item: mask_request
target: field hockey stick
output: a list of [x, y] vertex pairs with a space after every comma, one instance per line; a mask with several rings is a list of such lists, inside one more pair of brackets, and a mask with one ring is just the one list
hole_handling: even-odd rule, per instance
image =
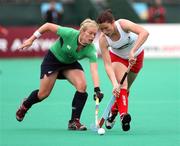
[[[112, 96], [107, 105], [107, 106], [104, 111], [102, 117], [99, 122], [99, 127], [100, 129], [103, 125], [105, 120], [107, 120], [108, 116], [108, 114], [111, 108], [114, 103], [116, 98], [114, 97], [116, 96]], [[124, 74], [120, 82], [120, 84], [118, 88], [120, 90], [124, 82], [124, 81], [126, 78], [132, 66], [132, 65], [129, 64], [129, 65], [126, 72]]]
[[94, 123], [90, 125], [91, 130], [93, 131], [97, 131], [99, 128], [98, 114], [99, 112], [99, 98], [96, 97], [95, 106], [95, 125]]
[[[114, 103], [116, 98], [114, 97], [116, 96], [112, 96], [107, 105], [100, 120], [99, 119], [98, 127], [96, 123], [96, 125], [92, 124], [91, 125], [90, 127], [92, 131], [96, 131], [103, 126], [105, 120], [107, 120], [108, 116], [108, 114], [111, 108]], [[120, 90], [122, 86], [122, 85], [124, 82], [124, 81], [126, 78], [131, 68], [131, 65], [129, 65], [126, 72], [124, 74], [120, 82], [120, 84], [118, 88]], [[98, 111], [99, 109], [99, 104], [98, 106]]]
[[99, 98], [96, 98], [95, 105], [95, 123], [97, 129], [99, 126], [98, 116], [99, 108]]

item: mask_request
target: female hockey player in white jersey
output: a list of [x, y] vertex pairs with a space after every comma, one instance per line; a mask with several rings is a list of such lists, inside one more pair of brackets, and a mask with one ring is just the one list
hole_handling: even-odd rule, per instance
[[[105, 10], [98, 16], [97, 21], [99, 25], [101, 32], [99, 39], [99, 44], [107, 73], [112, 83], [118, 82], [119, 83], [123, 75], [126, 71], [129, 64], [132, 66], [127, 78], [124, 82], [121, 89], [117, 97], [116, 95], [116, 100], [110, 111], [109, 116], [106, 122], [106, 128], [111, 129], [115, 123], [115, 118], [119, 111], [123, 131], [128, 131], [130, 128], [131, 115], [128, 112], [128, 103], [129, 89], [143, 65], [144, 53], [143, 47], [141, 47], [148, 37], [149, 33], [141, 26], [126, 19], [120, 19], [116, 21], [115, 20], [111, 10]], [[114, 81], [114, 76], [115, 76], [117, 81]]]

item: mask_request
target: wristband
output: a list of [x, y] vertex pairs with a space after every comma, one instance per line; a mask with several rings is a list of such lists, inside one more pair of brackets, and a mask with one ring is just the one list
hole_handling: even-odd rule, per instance
[[37, 38], [41, 37], [42, 34], [38, 31], [36, 31], [32, 34]]

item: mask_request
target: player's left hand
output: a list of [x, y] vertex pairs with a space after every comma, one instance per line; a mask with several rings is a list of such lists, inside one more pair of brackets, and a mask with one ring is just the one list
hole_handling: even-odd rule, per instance
[[131, 52], [129, 54], [129, 62], [131, 65], [132, 67], [136, 62], [136, 57], [135, 59], [134, 54], [135, 53]]
[[94, 90], [94, 100], [96, 100], [96, 98], [99, 98], [99, 102], [101, 102], [102, 98], [103, 100], [104, 95], [100, 90], [100, 88], [99, 87], [95, 87]]

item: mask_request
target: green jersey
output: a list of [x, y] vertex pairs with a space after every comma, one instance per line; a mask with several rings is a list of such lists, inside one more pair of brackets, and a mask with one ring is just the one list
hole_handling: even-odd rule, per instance
[[65, 27], [60, 26], [57, 31], [57, 35], [61, 36], [60, 37], [52, 46], [50, 49], [50, 51], [54, 54], [57, 59], [63, 63], [70, 64], [68, 63], [72, 63], [78, 60], [80, 60], [84, 58], [89, 58], [89, 61], [92, 62], [96, 62], [97, 60], [97, 54], [96, 49], [94, 45], [95, 44], [89, 44], [83, 48], [79, 51], [77, 51], [78, 45], [78, 41], [79, 31], [75, 29], [71, 28]]

